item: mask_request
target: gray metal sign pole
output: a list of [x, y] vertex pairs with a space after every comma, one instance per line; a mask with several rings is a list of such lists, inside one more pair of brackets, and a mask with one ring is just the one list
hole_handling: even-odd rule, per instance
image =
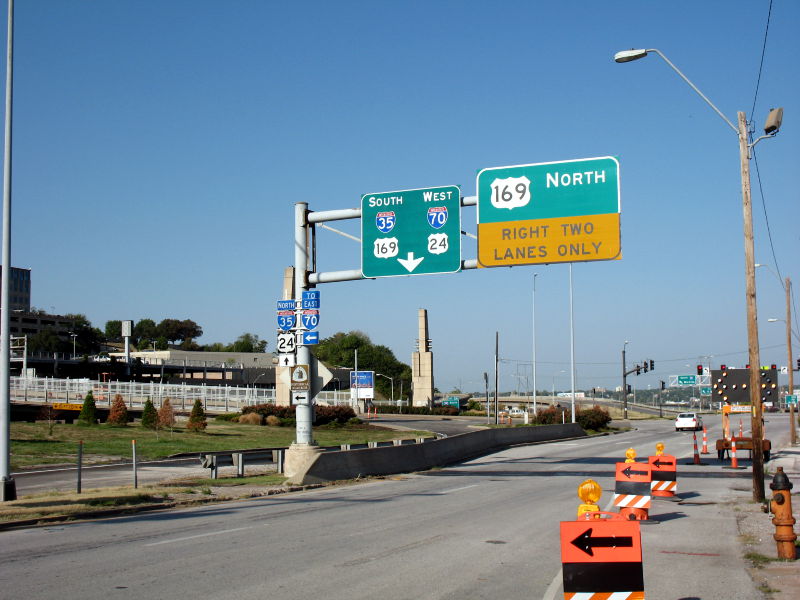
[[11, 222], [11, 168], [13, 53], [13, 0], [9, 0], [8, 5], [7, 69], [6, 86], [4, 159], [3, 172], [3, 234], [2, 257], [2, 277], [0, 295], [1, 314], [0, 319], [0, 501], [16, 500], [16, 487], [10, 472], [10, 318], [9, 292], [11, 269]]
[[[308, 249], [308, 223], [307, 219], [308, 209], [307, 202], [295, 203], [295, 257], [294, 262], [295, 284], [295, 299], [298, 303], [302, 301], [302, 292], [308, 290], [307, 279], [309, 254]], [[312, 430], [314, 396], [312, 396], [313, 391], [309, 390], [304, 396], [307, 400], [296, 405], [296, 444], [314, 445]], [[309, 365], [309, 381], [315, 381], [315, 369], [310, 350], [307, 345], [298, 345], [297, 350], [297, 364]]]

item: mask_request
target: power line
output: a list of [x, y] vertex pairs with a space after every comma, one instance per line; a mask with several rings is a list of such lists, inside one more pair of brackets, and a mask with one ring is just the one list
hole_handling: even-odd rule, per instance
[[753, 117], [759, 90], [765, 54], [768, 35], [772, 6], [772, 0], [770, 0], [766, 25], [759, 68], [757, 80], [751, 112], [750, 120], [752, 121]]

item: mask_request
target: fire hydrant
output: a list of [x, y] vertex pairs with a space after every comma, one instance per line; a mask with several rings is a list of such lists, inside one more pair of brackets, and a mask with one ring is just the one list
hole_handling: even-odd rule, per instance
[[772, 522], [776, 527], [776, 531], [773, 537], [776, 541], [778, 558], [794, 560], [796, 556], [796, 550], [795, 541], [797, 537], [792, 527], [796, 521], [792, 514], [791, 497], [791, 490], [793, 485], [783, 471], [783, 467], [779, 466], [769, 487], [774, 493], [770, 503], [770, 509], [774, 516]]

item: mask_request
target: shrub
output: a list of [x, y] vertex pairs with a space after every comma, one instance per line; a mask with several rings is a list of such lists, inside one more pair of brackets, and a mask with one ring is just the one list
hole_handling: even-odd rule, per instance
[[193, 406], [187, 425], [187, 430], [194, 432], [200, 432], [205, 430], [207, 426], [207, 419], [200, 399], [196, 399]]
[[175, 423], [175, 415], [169, 397], [166, 397], [163, 402], [157, 413], [157, 424], [159, 428], [172, 429]]
[[127, 407], [121, 394], [116, 394], [108, 416], [107, 423], [112, 426], [122, 427], [127, 426], [128, 420], [128, 412]]
[[473, 399], [470, 399], [467, 404], [466, 410], [469, 411], [482, 411], [483, 409], [483, 405], [479, 402]]
[[238, 422], [241, 415], [241, 413], [224, 413], [213, 416], [215, 420], [231, 422]]
[[576, 414], [576, 422], [585, 430], [593, 430], [598, 431], [606, 427], [611, 420], [611, 418], [607, 410], [604, 409], [597, 405], [589, 409], [577, 411]]
[[[252, 413], [256, 413], [267, 419], [271, 416], [277, 417], [283, 426], [294, 426], [296, 422], [295, 418], [296, 410], [294, 406], [278, 406], [271, 404], [261, 404], [259, 405], [245, 407], [242, 411], [243, 415]], [[324, 425], [331, 422], [345, 423], [356, 416], [352, 408], [348, 406], [315, 406], [315, 425]], [[266, 424], [271, 424], [268, 420]]]
[[96, 409], [96, 405], [94, 400], [92, 391], [90, 390], [86, 394], [77, 422], [80, 425], [95, 425], [97, 422]]
[[[266, 425], [274, 427], [276, 426], [280, 426], [281, 425], [281, 421], [277, 416], [273, 415], [270, 415], [266, 417]], [[246, 417], [245, 416], [244, 414], [242, 418]]]
[[143, 410], [141, 421], [141, 426], [150, 429], [156, 429], [158, 418], [157, 412], [150, 398], [147, 398]]
[[549, 407], [538, 411], [536, 415], [534, 415], [531, 422], [538, 425], [560, 424], [563, 422], [571, 422], [571, 414], [568, 409], [561, 407]]
[[239, 424], [257, 425], [262, 425], [263, 418], [260, 414], [256, 413], [249, 413], [246, 415], [241, 415], [238, 419]]

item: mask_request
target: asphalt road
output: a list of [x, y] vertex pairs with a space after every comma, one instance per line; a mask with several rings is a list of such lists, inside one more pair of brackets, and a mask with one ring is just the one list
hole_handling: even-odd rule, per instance
[[[613, 463], [623, 459], [626, 447], [635, 446], [643, 456], [653, 451], [656, 441], [664, 441], [668, 452], [685, 459], [692, 455], [691, 433], [675, 433], [669, 420], [637, 422], [638, 430], [619, 435], [511, 448], [457, 466], [367, 483], [188, 509], [159, 512], [105, 520], [0, 533], [0, 588], [22, 598], [84, 599], [145, 598], [281, 599], [371, 600], [500, 598], [509, 600], [561, 598], [558, 522], [575, 518], [577, 485], [591, 475], [605, 490], [600, 506], [607, 507], [613, 495]], [[735, 514], [724, 504], [731, 495], [750, 489], [749, 471], [723, 471], [712, 454], [704, 467], [680, 467], [679, 484], [684, 503], [657, 501], [652, 511], [653, 523], [642, 526], [646, 590], [648, 599], [701, 598], [705, 600], [760, 597], [745, 573], [737, 541]], [[785, 414], [768, 418], [767, 431], [785, 421]]]

